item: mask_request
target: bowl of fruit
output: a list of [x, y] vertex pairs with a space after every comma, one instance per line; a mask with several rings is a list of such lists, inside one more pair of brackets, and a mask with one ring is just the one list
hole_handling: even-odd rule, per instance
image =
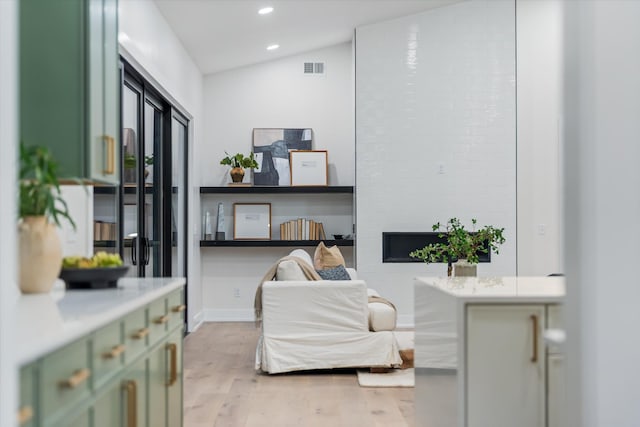
[[67, 289], [100, 289], [113, 288], [117, 287], [117, 280], [125, 275], [130, 266], [124, 266], [121, 258], [119, 254], [112, 254], [105, 252], [98, 252], [91, 258], [76, 256], [65, 257], [62, 262], [62, 268], [59, 276], [65, 283]]

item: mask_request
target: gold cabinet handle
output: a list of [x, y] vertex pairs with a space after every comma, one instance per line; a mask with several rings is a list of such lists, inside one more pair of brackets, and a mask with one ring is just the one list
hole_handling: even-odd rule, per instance
[[154, 320], [154, 323], [157, 324], [163, 324], [168, 322], [169, 320], [169, 316], [165, 315], [160, 317], [159, 317]]
[[135, 380], [130, 380], [123, 383], [123, 388], [127, 393], [127, 427], [137, 427], [137, 384]]
[[536, 315], [531, 315], [530, 318], [532, 321], [533, 343], [533, 351], [532, 356], [530, 360], [533, 363], [537, 363], [538, 357], [538, 316]]
[[107, 135], [103, 135], [103, 140], [106, 146], [106, 161], [105, 159], [106, 165], [103, 173], [107, 175], [111, 175], [115, 173], [115, 138]]
[[62, 388], [74, 388], [76, 387], [88, 379], [90, 375], [90, 370], [86, 368], [78, 370], [70, 377], [66, 379], [61, 381], [59, 385]]
[[171, 386], [176, 383], [177, 379], [177, 345], [174, 343], [168, 343], [166, 348], [170, 353], [170, 377], [167, 386]]
[[140, 329], [135, 333], [131, 336], [134, 339], [141, 339], [145, 337], [145, 336], [149, 334], [149, 329], [145, 327]]
[[180, 304], [182, 305], [175, 306], [172, 308], [172, 312], [177, 313], [185, 311], [186, 307], [186, 305], [184, 304]]
[[18, 423], [19, 425], [23, 425], [30, 421], [33, 417], [34, 413], [33, 409], [31, 406], [27, 405], [20, 408], [17, 415]]
[[123, 353], [125, 353], [124, 352], [126, 348], [124, 345], [116, 345], [108, 352], [104, 354], [103, 353], [103, 358], [108, 359], [112, 359], [117, 357]]

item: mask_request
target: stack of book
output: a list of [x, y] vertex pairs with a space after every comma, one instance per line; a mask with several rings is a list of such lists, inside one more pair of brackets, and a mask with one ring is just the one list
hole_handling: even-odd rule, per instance
[[326, 238], [323, 224], [307, 218], [300, 218], [292, 220], [280, 224], [280, 240], [325, 240]]
[[104, 240], [117, 240], [117, 230], [116, 223], [99, 221], [94, 221], [94, 239], [99, 241]]

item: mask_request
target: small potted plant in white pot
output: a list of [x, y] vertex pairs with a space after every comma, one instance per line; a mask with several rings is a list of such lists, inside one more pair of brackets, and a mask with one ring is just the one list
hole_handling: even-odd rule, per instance
[[[448, 275], [451, 276], [451, 263], [455, 261], [454, 276], [476, 276], [480, 253], [487, 253], [491, 250], [498, 254], [500, 245], [505, 242], [504, 234], [504, 228], [496, 228], [489, 225], [475, 231], [467, 231], [457, 218], [450, 218], [446, 224], [446, 232], [437, 235], [441, 238], [446, 239], [443, 243], [431, 243], [423, 248], [410, 252], [410, 257], [419, 259], [427, 263], [440, 262], [445, 262], [449, 263]], [[432, 231], [440, 231], [442, 226], [439, 222], [432, 226]], [[478, 220], [472, 218], [472, 223], [475, 229]]]
[[260, 167], [255, 159], [253, 151], [249, 156], [245, 156], [241, 153], [238, 153], [232, 156], [225, 151], [226, 156], [220, 162], [221, 165], [226, 165], [231, 166], [230, 174], [233, 183], [238, 183], [242, 182], [245, 174], [244, 168], [255, 168]]
[[50, 291], [61, 270], [62, 248], [56, 226], [60, 226], [60, 220], [66, 218], [75, 229], [75, 224], [69, 214], [66, 203], [61, 196], [56, 163], [46, 148], [34, 146], [27, 147], [21, 144], [20, 149], [19, 194], [19, 285], [22, 293], [40, 293]]

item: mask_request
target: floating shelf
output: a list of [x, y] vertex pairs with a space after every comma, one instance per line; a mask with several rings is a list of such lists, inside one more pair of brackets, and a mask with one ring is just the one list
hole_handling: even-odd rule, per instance
[[[200, 247], [286, 247], [307, 246], [305, 247], [317, 246], [322, 240], [200, 240]], [[354, 241], [350, 239], [340, 239], [338, 240], [323, 240], [327, 246], [331, 246], [335, 245], [342, 246], [354, 246]]]
[[282, 186], [227, 186], [225, 187], [200, 187], [200, 194], [221, 194], [225, 193], [240, 194], [319, 194], [332, 193], [336, 194], [341, 193], [346, 194], [353, 193], [355, 187], [351, 186], [304, 186], [300, 187]]
[[116, 246], [116, 241], [114, 240], [94, 240], [94, 248], [115, 248]]

